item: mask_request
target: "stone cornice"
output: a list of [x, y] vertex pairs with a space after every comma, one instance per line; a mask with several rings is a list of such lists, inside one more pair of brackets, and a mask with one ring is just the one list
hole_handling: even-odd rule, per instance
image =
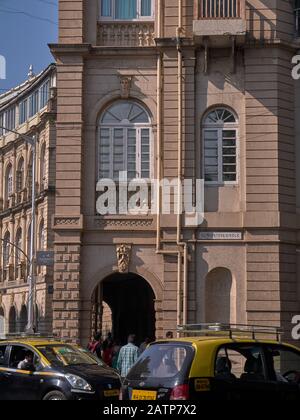
[[82, 231], [83, 229], [83, 216], [81, 215], [75, 216], [77, 215], [54, 215], [52, 221], [52, 229], [55, 231], [69, 230], [78, 231]]

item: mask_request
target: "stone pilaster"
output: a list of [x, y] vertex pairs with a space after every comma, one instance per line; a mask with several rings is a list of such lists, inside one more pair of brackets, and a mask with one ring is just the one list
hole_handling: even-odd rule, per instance
[[82, 221], [81, 217], [54, 217], [53, 226], [56, 233], [55, 240], [54, 290], [53, 301], [53, 332], [61, 338], [67, 341], [79, 342], [80, 338], [80, 312], [81, 308], [80, 299], [80, 249]]

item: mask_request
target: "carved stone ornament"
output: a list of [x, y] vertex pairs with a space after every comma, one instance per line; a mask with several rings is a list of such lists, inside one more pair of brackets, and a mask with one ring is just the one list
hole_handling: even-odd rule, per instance
[[122, 273], [126, 273], [129, 271], [129, 267], [131, 255], [131, 245], [127, 245], [121, 244], [123, 245], [118, 245], [116, 249], [117, 254], [118, 268], [119, 272]]
[[120, 76], [120, 82], [121, 98], [126, 99], [128, 99], [130, 95], [131, 86], [132, 82], [132, 76]]

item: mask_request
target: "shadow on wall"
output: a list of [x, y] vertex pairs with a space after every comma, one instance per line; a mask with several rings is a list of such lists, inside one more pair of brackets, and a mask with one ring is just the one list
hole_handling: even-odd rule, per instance
[[[251, 39], [259, 40], [263, 40], [267, 37], [269, 39], [274, 40], [276, 37], [276, 26], [272, 20], [266, 17], [262, 10], [257, 10], [257, 3], [255, 7], [250, 3], [246, 1], [246, 13], [247, 13], [246, 17], [248, 22], [248, 26], [249, 30], [247, 35]], [[273, 19], [276, 21], [276, 17], [275, 12], [273, 12], [270, 6], [264, 5], [262, 1], [262, 6], [260, 7], [265, 7], [265, 13], [274, 13]], [[283, 3], [287, 6], [291, 4], [288, 2]]]

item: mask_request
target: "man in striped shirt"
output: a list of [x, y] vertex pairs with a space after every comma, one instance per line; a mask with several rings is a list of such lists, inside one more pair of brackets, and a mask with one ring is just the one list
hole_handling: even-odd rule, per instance
[[132, 334], [128, 336], [128, 344], [122, 347], [121, 349], [118, 357], [117, 368], [119, 371], [122, 378], [125, 378], [127, 375], [132, 366], [134, 365], [137, 360], [139, 356], [139, 351], [138, 347], [134, 345], [135, 339], [135, 335]]

